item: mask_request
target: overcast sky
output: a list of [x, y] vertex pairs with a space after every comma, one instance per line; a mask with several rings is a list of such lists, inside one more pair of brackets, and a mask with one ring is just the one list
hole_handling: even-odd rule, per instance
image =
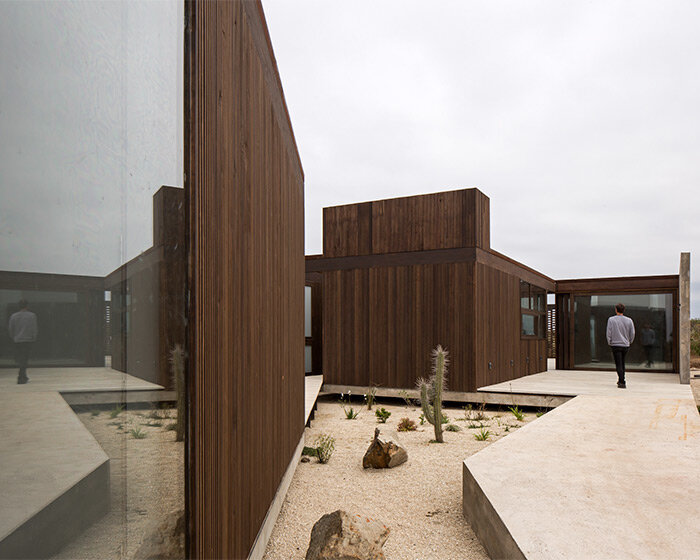
[[664, 274], [678, 274], [680, 251], [692, 251], [693, 316], [700, 317], [700, 35], [700, 2], [677, 2], [445, 1], [392, 1], [262, 0], [305, 173], [306, 253], [322, 252], [322, 207], [332, 205], [476, 186], [491, 198], [491, 247], [554, 278]]
[[[324, 206], [476, 186], [491, 198], [491, 247], [554, 278], [678, 273], [679, 252], [693, 252], [693, 316], [700, 317], [700, 164], [700, 43], [698, 2], [425, 1], [262, 0], [306, 177], [306, 253], [322, 252], [321, 210]], [[0, 269], [104, 275], [151, 245], [151, 195], [161, 184], [182, 185], [182, 4], [173, 0], [157, 2], [0, 2]]]

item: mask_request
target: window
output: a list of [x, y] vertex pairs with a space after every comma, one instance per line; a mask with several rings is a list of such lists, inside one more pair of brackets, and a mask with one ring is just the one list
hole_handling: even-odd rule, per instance
[[521, 338], [529, 338], [544, 339], [546, 334], [546, 318], [547, 298], [546, 291], [543, 289], [523, 281], [520, 281], [521, 328]]

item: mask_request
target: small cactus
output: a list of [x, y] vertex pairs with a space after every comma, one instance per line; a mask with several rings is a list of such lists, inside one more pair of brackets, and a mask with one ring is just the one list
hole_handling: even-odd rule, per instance
[[432, 351], [432, 376], [427, 380], [422, 378], [418, 380], [417, 385], [420, 392], [421, 405], [425, 419], [434, 426], [435, 438], [436, 442], [443, 443], [443, 438], [442, 421], [443, 416], [442, 409], [442, 402], [443, 392], [446, 387], [446, 374], [448, 362], [448, 352], [439, 345]]

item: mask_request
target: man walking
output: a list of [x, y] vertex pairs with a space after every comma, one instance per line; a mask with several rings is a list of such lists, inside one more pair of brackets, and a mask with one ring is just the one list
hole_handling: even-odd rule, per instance
[[617, 388], [626, 388], [625, 373], [625, 357], [628, 350], [635, 337], [635, 330], [633, 321], [628, 317], [624, 316], [625, 306], [621, 302], [615, 305], [616, 315], [608, 318], [606, 334], [608, 343], [612, 351], [618, 376]]
[[23, 299], [19, 301], [20, 311], [12, 314], [9, 321], [8, 332], [14, 343], [16, 360], [19, 367], [18, 379], [17, 384], [26, 384], [29, 380], [26, 373], [30, 353], [38, 334], [38, 328], [36, 315], [32, 312], [28, 310], [28, 302]]

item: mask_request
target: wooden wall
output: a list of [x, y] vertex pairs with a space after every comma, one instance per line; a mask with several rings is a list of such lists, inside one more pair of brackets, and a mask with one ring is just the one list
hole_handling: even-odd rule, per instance
[[249, 553], [282, 478], [304, 430], [304, 255], [303, 176], [260, 1], [186, 2], [185, 67], [185, 165], [189, 260], [188, 282], [190, 295], [188, 388], [189, 408], [186, 485], [189, 536], [188, 551], [192, 558], [245, 558]]
[[349, 256], [470, 247], [489, 248], [489, 199], [477, 189], [461, 190], [324, 208], [324, 257]]
[[413, 388], [418, 377], [430, 375], [430, 351], [439, 343], [449, 350], [451, 360], [449, 386], [451, 390], [464, 391], [473, 384], [473, 278], [473, 263], [447, 263], [438, 265], [392, 266], [326, 272], [323, 276], [323, 370], [325, 383], [366, 387], [372, 385], [394, 388]]
[[323, 382], [334, 385], [364, 387], [375, 385], [390, 388], [413, 388], [417, 378], [429, 373], [431, 349], [441, 343], [450, 353], [449, 388], [455, 391], [470, 392], [481, 386], [504, 381], [546, 369], [546, 340], [521, 340], [520, 297], [520, 279], [551, 291], [555, 281], [489, 248], [489, 199], [475, 188], [457, 191], [349, 205], [324, 209], [324, 256], [307, 258], [307, 273], [321, 273], [323, 280]]

